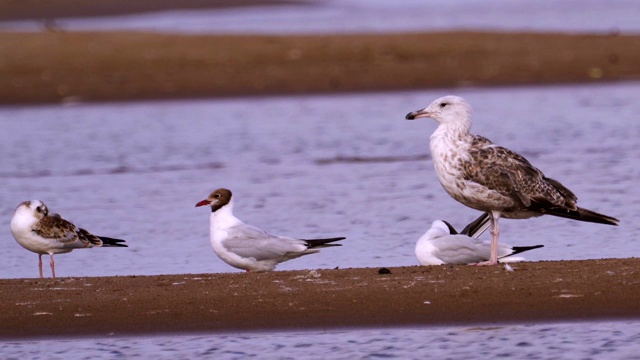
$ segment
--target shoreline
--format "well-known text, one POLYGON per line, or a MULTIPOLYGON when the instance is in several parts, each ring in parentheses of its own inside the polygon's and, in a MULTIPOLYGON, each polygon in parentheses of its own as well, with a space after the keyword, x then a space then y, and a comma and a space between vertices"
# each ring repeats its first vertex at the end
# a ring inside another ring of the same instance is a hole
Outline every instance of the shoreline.
POLYGON ((626 319, 640 318, 640 258, 590 260, 527 262, 511 264, 515 271, 507 271, 504 267, 442 266, 389 267, 391 274, 381 275, 376 268, 282 271, 255 273, 191 274, 45 279, 0 279, 0 340, 57 337, 216 333, 254 331, 452 325, 493 325, 497 324, 626 319))
POLYGON ((244 96, 290 95, 412 90, 453 87, 507 86, 631 81, 640 79, 640 35, 602 35, 547 33, 511 33, 462 31, 435 33, 308 35, 273 36, 265 35, 185 35, 137 32, 80 32, 46 31, 42 32, 0 32, 0 53, 5 54, 0 64, 0 105, 207 98, 224 98, 244 96))

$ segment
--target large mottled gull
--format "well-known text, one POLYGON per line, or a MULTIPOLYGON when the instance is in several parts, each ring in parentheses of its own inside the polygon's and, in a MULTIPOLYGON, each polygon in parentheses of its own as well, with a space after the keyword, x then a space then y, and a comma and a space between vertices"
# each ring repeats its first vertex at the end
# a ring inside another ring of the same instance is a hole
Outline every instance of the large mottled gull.
POLYGON ((494 265, 498 263, 499 217, 522 219, 544 215, 552 215, 582 221, 613 225, 619 225, 619 220, 590 210, 578 207, 576 195, 556 180, 547 177, 522 156, 506 148, 494 144, 489 140, 481 136, 470 134, 472 109, 463 98, 455 96, 446 96, 433 101, 427 108, 407 114, 405 119, 432 118, 440 124, 430 138, 431 154, 439 181, 448 194, 461 203, 476 210, 487 212, 491 215, 491 258, 487 261, 478 265, 494 265))

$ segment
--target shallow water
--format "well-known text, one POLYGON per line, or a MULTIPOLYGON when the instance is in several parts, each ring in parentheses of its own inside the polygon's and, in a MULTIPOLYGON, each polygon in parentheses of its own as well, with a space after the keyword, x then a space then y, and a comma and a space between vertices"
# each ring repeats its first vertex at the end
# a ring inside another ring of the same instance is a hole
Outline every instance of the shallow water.
MULTIPOLYGON (((344 246, 284 263, 278 269, 336 268, 415 265, 414 244, 435 219, 446 219, 460 229, 478 214, 451 199, 438 184, 428 153, 428 136, 437 127, 433 120, 404 121, 405 113, 421 108, 450 90, 215 100, 169 101, 0 108, 0 182, 0 239, 4 244, 0 278, 37 277, 37 255, 22 249, 11 236, 8 224, 16 206, 26 199, 41 199, 54 211, 94 233, 128 240, 129 248, 84 249, 56 256, 57 275, 64 276, 237 272, 218 259, 208 243, 208 209, 193 206, 215 188, 226 187, 234 191, 236 216, 273 233, 305 238, 347 236, 344 246)), ((640 82, 597 85, 515 88, 463 89, 454 92, 469 99, 475 110, 473 131, 523 154, 550 177, 560 180, 580 197, 580 205, 621 219, 622 226, 614 227, 549 217, 526 220, 503 220, 501 240, 514 245, 545 244, 544 248, 525 253, 528 260, 553 260, 640 256, 640 225, 635 219, 640 202, 639 171, 640 104, 637 100, 640 82)))
POLYGON ((552 358, 573 359, 638 359, 640 350, 640 329, 637 322, 621 321, 617 322, 596 322, 523 325, 438 327, 394 329, 376 329, 256 333, 139 337, 123 337, 114 335, 98 338, 0 342, 0 353, 4 358, 59 359, 81 358, 104 359, 147 357, 151 356, 155 359, 244 359, 250 357, 276 359, 323 359, 327 358, 356 359, 390 358, 411 359, 458 359, 483 358, 548 359, 552 358))
MULTIPOLYGON (((542 0, 533 2, 526 0, 485 0, 433 0, 429 1, 411 0, 322 0, 310 2, 311 6, 277 6, 211 10, 173 11, 87 19, 58 19, 55 24, 65 30, 133 30, 196 33, 261 33, 265 34, 310 33, 402 32, 413 31, 438 31, 460 29, 515 31, 619 32, 626 33, 640 33, 640 4, 634 0, 603 1, 599 0, 542 0)), ((40 19, 29 21, 0 22, 0 28, 28 30, 39 30, 44 27, 40 19)))

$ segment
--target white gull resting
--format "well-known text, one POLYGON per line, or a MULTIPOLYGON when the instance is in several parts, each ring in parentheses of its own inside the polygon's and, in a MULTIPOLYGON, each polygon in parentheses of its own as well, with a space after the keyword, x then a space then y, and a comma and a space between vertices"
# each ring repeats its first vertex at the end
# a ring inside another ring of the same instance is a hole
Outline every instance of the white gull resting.
POLYGON ((231 190, 221 188, 214 191, 204 200, 197 203, 195 207, 204 206, 210 206, 211 210, 210 221, 210 240, 213 248, 218 257, 231 266, 248 271, 273 271, 277 264, 292 259, 317 252, 322 248, 342 245, 329 243, 345 239, 345 237, 307 240, 281 236, 272 235, 256 227, 244 223, 233 215, 233 202, 231 190))
POLYGON ((43 279, 42 254, 49 254, 52 277, 55 278, 55 271, 54 254, 67 253, 80 248, 105 247, 127 247, 124 240, 94 235, 55 214, 50 214, 45 204, 40 200, 23 201, 16 209, 10 224, 12 234, 17 242, 26 249, 39 255, 39 276, 43 279))
MULTIPOLYGON (((466 264, 473 264, 490 259, 491 243, 477 239, 490 224, 490 216, 486 212, 470 224, 459 234, 448 222, 440 220, 433 221, 431 228, 416 242, 415 253, 420 265, 466 264)), ((498 261, 502 263, 526 260, 524 258, 513 255, 544 246, 542 245, 515 247, 500 242, 498 249, 498 261)))
POLYGON ((489 140, 481 136, 470 134, 471 120, 471 107, 463 98, 455 96, 446 96, 433 101, 427 108, 406 114, 406 119, 431 118, 438 122, 439 126, 431 136, 430 143, 431 154, 439 181, 449 195, 466 206, 491 214, 491 256, 489 260, 478 265, 494 265, 498 263, 499 217, 522 219, 548 214, 576 220, 613 225, 618 225, 620 220, 576 206, 577 197, 559 182, 547 177, 522 156, 506 148, 495 145, 489 140))

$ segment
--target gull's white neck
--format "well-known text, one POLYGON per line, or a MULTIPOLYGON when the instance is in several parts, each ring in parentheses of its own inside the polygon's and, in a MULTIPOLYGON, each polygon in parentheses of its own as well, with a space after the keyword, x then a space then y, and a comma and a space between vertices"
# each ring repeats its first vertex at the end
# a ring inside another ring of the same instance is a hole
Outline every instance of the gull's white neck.
POLYGON ((430 148, 434 162, 443 161, 452 155, 452 152, 460 152, 460 150, 464 151, 469 145, 470 141, 470 121, 463 121, 465 122, 445 123, 441 123, 431 136, 430 139, 430 148))
POLYGON ((450 195, 457 199, 456 192, 460 191, 456 187, 459 181, 462 168, 463 161, 467 155, 472 139, 469 133, 470 125, 470 119, 465 119, 466 121, 441 123, 430 137, 430 147, 432 159, 439 182, 450 195))
POLYGON ((455 120, 448 120, 439 121, 439 125, 438 127, 432 136, 438 134, 449 134, 459 136, 464 136, 469 134, 470 132, 472 122, 470 116, 466 114, 455 120))
POLYGON ((211 213, 210 218, 210 225, 212 231, 217 230, 223 230, 237 225, 242 223, 242 221, 235 217, 233 213, 233 199, 228 204, 222 207, 216 211, 211 213))
POLYGON ((15 213, 11 220, 10 226, 11 230, 14 234, 22 232, 30 232, 32 228, 39 220, 33 214, 31 210, 25 207, 20 207, 15 213))

